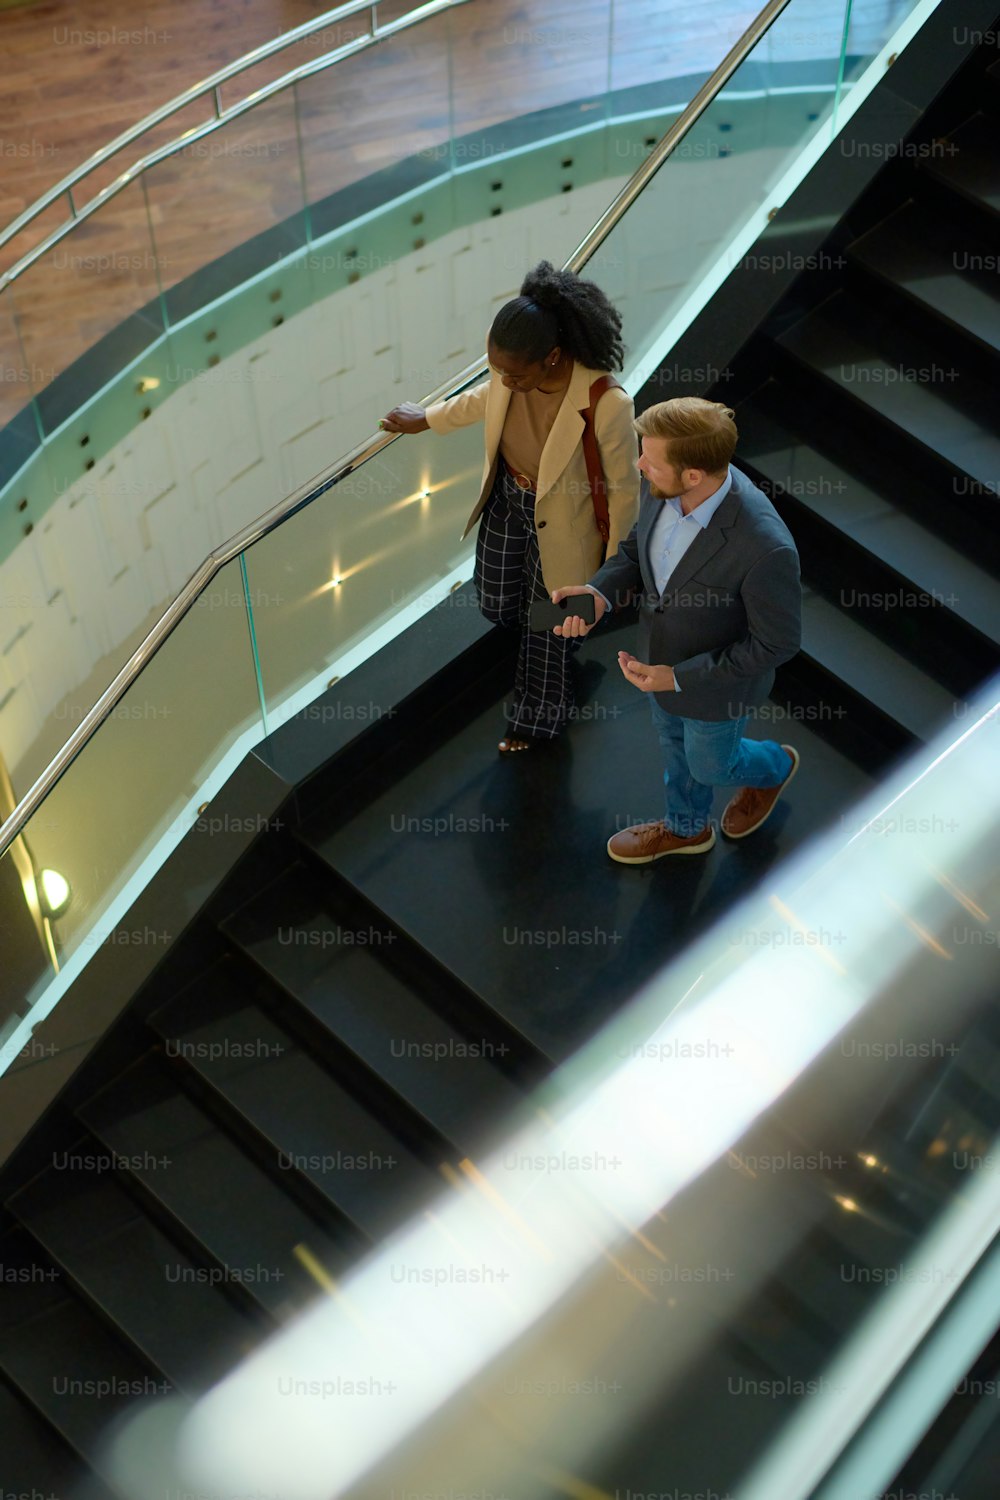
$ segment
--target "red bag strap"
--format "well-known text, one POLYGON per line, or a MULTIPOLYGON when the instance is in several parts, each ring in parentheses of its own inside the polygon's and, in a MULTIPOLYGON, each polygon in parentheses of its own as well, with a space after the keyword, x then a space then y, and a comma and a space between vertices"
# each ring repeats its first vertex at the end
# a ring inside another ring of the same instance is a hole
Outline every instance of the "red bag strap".
POLYGON ((597 527, 606 546, 610 535, 610 522, 607 495, 607 486, 602 467, 595 429, 595 413, 598 402, 610 388, 622 388, 620 382, 611 375, 604 375, 592 383, 589 390, 589 406, 579 412, 585 421, 582 442, 597 527))

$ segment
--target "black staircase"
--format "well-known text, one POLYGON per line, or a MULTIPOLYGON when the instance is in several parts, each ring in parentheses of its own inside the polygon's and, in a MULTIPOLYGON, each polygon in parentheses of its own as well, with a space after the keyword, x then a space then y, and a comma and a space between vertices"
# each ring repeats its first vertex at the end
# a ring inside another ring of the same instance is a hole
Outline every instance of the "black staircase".
POLYGON ((200 923, 187 939, 204 966, 193 982, 177 985, 190 954, 174 953, 131 1009, 105 1057, 96 1057, 44 1127, 35 1160, 46 1165, 7 1200, 0 1252, 0 1414, 18 1419, 4 1445, 26 1489, 49 1483, 54 1494, 77 1500, 66 1478, 82 1458, 95 1484, 107 1464, 103 1436, 111 1420, 140 1396, 201 1392, 443 1186, 442 1167, 481 1149, 497 1118, 517 1109, 539 1067, 530 1047, 443 969, 317 865, 307 867, 278 832, 262 839, 222 900, 237 903, 224 921, 200 923))
MULTIPOLYGON (((645 701, 621 678, 614 656, 634 627, 627 619, 598 634, 585 650, 579 720, 561 743, 508 763, 495 755, 511 663, 472 646, 464 670, 416 695, 398 721, 372 729, 290 800, 289 826, 263 834, 27 1143, 0 1219, 0 1410, 5 1488, 90 1500, 108 1496, 102 1434, 139 1393, 200 1392, 441 1188, 448 1170, 482 1149, 531 1084, 570 1054, 652 974, 756 886, 775 860, 838 819, 901 752, 962 713, 962 698, 997 667, 1000 335, 1000 91, 996 67, 975 58, 911 139, 940 149, 893 160, 830 240, 827 264, 807 273, 734 363, 734 381, 716 396, 738 405, 741 465, 772 495, 801 547, 806 587, 805 650, 781 675, 769 712, 750 732, 795 742, 804 758, 795 788, 757 839, 674 869, 623 870, 606 860, 603 842, 616 827, 659 813, 659 768, 645 701)), ((857 1197, 881 1198, 883 1227, 827 1209, 812 1236, 691 1382, 671 1418, 672 1484, 705 1488, 690 1435, 706 1400, 725 1400, 726 1371, 807 1376, 819 1367, 828 1335, 867 1301, 841 1280, 832 1302, 830 1266, 893 1263, 917 1229, 913 1184, 923 1171, 891 1111, 856 1142, 891 1159, 892 1174, 874 1187, 854 1161, 836 1180, 857 1197)), ((982 1038, 957 1060, 927 1128, 968 1095, 982 1038)), ((642 1475, 663 1481, 661 1415, 634 1449, 642 1475)), ((996 1127, 994 1077, 973 1119, 984 1140, 996 1127)), ((940 1198, 955 1188, 948 1174, 920 1190, 940 1198)))
POLYGON ((1000 274, 1000 70, 993 47, 981 46, 839 225, 807 270, 736 358, 729 378, 711 394, 736 406, 742 464, 775 502, 797 539, 805 584, 803 653, 793 671, 807 702, 842 704, 875 745, 894 755, 962 716, 962 699, 1000 667, 1000 274))

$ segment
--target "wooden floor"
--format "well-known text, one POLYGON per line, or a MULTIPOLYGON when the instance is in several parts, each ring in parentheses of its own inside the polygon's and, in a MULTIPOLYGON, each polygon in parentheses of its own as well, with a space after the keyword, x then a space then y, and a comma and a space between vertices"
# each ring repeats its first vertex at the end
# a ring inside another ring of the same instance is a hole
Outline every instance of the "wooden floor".
MULTIPOLYGON (((164 288, 301 206, 402 157, 539 108, 667 77, 709 72, 757 12, 757 0, 479 0, 471 2, 301 83, 296 102, 289 91, 148 172, 30 269, 0 301, 0 426, 96 340, 164 288)), ((313 0, 109 0, 29 0, 0 14, 0 226, 129 126, 204 77, 277 35, 324 13, 313 0)), ((361 33, 366 13, 290 47, 223 90, 223 104, 230 104, 297 65, 361 33)), ((66 217, 65 199, 0 251, 2 271, 66 217)), ((163 144, 209 116, 201 104, 156 127, 145 148, 163 144)), ((133 146, 89 177, 79 199, 85 202, 141 154, 133 146)), ((413 9, 415 0, 381 0, 380 22, 413 9)), ((811 0, 817 11, 840 11, 843 0, 811 0)))
MULTIPOLYGON (((324 14, 315 0, 106 0, 32 0, 0 14, 0 224, 6 223, 50 186, 124 130, 201 79, 276 36, 324 14)), ((536 105, 605 86, 610 71, 614 84, 694 71, 719 60, 727 38, 736 37, 760 7, 751 0, 626 0, 612 6, 609 0, 473 0, 447 21, 424 23, 428 51, 439 49, 450 30, 457 43, 455 77, 459 121, 480 121, 492 96, 497 106, 513 104, 512 93, 536 105)), ((291 47, 224 94, 224 104, 362 31, 366 14, 291 47)), ((356 82, 344 101, 381 130, 395 118, 384 91, 360 89, 356 82)), ((444 59, 427 77, 410 80, 429 104, 447 105, 447 67, 444 59)), ((381 0, 378 16, 382 22, 415 8, 415 0, 381 0)), ((408 40, 394 48, 405 66, 416 58, 408 40)), ((496 118, 521 111, 498 107, 496 118)))

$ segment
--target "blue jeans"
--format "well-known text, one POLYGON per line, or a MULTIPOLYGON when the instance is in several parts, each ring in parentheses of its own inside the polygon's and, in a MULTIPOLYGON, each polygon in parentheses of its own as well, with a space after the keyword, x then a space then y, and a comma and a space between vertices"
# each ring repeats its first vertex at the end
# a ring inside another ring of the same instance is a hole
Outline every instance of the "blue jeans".
POLYGON ((664 821, 668 829, 682 837, 690 837, 709 826, 714 786, 771 787, 783 782, 791 767, 790 758, 776 741, 754 741, 743 737, 748 717, 717 722, 686 718, 665 712, 650 694, 650 705, 663 756, 666 805, 664 821))

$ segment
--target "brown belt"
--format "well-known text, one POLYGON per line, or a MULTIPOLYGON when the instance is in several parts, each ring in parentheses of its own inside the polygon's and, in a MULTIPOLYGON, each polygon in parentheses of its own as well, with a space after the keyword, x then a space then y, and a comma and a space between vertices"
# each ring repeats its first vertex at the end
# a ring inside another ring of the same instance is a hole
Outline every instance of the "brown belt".
POLYGON ((537 481, 531 479, 527 476, 519 473, 500 455, 501 461, 507 473, 522 490, 534 490, 537 481))

